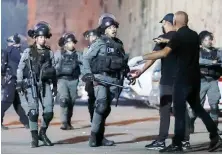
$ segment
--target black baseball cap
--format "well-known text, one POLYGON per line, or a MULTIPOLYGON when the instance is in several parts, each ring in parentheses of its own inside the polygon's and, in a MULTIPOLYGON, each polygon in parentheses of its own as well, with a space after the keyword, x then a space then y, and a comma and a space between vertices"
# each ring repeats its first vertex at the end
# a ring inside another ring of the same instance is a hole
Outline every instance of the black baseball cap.
POLYGON ((168 13, 168 14, 164 16, 164 18, 159 22, 162 23, 163 21, 164 20, 170 22, 172 24, 173 24, 173 20, 174 14, 172 13, 168 13))

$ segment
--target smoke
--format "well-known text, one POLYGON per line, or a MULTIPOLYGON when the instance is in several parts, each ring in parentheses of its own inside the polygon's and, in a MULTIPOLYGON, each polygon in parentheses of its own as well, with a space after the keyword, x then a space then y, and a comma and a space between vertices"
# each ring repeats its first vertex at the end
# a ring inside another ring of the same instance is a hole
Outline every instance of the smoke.
POLYGON ((6 39, 10 36, 15 34, 16 33, 21 34, 22 38, 22 42, 25 43, 24 46, 27 46, 26 39, 25 39, 27 28, 27 23, 28 19, 27 14, 28 16, 28 11, 27 0, 2 0, 2 4, 1 9, 2 13, 1 18, 1 48, 5 48, 7 44, 6 41, 6 39))

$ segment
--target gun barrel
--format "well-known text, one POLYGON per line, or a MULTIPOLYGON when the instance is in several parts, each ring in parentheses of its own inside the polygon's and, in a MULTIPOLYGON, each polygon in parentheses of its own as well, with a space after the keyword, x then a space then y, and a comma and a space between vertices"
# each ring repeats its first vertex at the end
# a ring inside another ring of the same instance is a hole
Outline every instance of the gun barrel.
POLYGON ((118 87, 125 89, 126 89, 128 88, 117 84, 112 83, 102 80, 95 78, 96 83, 97 82, 100 82, 106 84, 118 87))

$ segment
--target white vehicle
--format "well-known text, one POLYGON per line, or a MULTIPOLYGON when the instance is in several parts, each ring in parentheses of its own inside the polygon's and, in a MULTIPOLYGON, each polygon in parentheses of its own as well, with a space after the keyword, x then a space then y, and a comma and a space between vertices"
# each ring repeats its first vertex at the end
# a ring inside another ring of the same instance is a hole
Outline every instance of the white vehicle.
MULTIPOLYGON (((136 84, 134 85, 130 85, 129 88, 130 86, 129 90, 123 90, 121 97, 130 99, 135 99, 144 100, 144 104, 145 103, 149 106, 153 107, 154 106, 158 106, 159 104, 159 81, 161 76, 160 69, 160 60, 158 60, 145 72, 136 80, 136 84), (133 94, 135 95, 131 95, 130 96, 130 92, 133 94), (136 97, 134 98, 133 96, 134 96, 136 97)), ((137 69, 142 69, 143 65, 144 67, 145 62, 142 63, 134 67, 129 68, 132 70, 137 69)), ((210 108, 208 101, 208 99, 206 99, 206 101, 204 105, 204 108, 208 111, 210 108)), ((219 86, 221 94, 222 94, 222 76, 219 80, 219 86)), ((222 114, 222 100, 221 98, 219 105, 219 109, 222 114)))

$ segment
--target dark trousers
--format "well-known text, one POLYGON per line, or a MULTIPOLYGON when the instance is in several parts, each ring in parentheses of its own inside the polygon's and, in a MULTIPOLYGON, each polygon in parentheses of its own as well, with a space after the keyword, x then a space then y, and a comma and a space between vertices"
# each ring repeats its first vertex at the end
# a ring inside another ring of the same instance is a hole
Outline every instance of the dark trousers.
MULTIPOLYGON (((168 85, 160 85, 160 107, 159 111, 160 115, 160 123, 159 130, 158 141, 165 141, 168 137, 170 122, 171 109, 172 101, 172 91, 173 87, 168 85)), ((189 141, 190 135, 189 131, 190 123, 190 118, 188 114, 188 112, 186 112, 186 131, 184 141, 189 141)))
POLYGON ((28 124, 28 119, 24 110, 21 104, 20 98, 18 92, 16 90, 16 79, 12 78, 10 81, 4 84, 4 88, 2 88, 2 92, 1 109, 1 123, 3 123, 3 120, 5 113, 9 108, 12 105, 12 103, 15 110, 19 117, 21 123, 25 125, 28 124))
POLYGON ((197 82, 192 85, 183 84, 179 83, 175 83, 173 87, 173 97, 175 121, 174 135, 173 140, 173 144, 177 145, 181 145, 181 141, 184 139, 185 133, 185 122, 186 104, 186 100, 190 105, 190 106, 195 113, 199 118, 201 118, 207 129, 210 133, 210 137, 211 139, 218 135, 217 133, 217 129, 216 125, 213 121, 209 115, 200 104, 200 83, 197 82))

